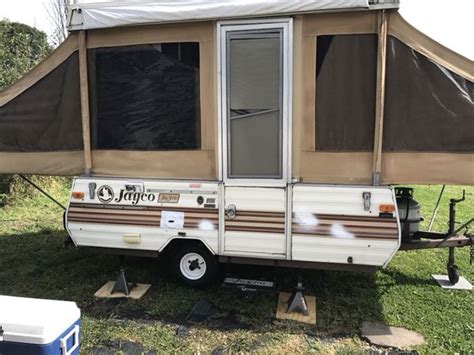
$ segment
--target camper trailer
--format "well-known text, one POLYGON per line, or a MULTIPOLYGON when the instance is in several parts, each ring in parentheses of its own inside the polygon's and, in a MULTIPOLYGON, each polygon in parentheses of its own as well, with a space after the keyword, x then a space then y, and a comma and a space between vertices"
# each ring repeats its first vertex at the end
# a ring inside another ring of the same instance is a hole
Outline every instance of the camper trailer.
POLYGON ((121 255, 158 256, 166 252, 179 277, 189 285, 202 285, 213 281, 220 263, 241 263, 290 267, 372 271, 387 265, 399 249, 450 247, 449 269, 455 280, 454 247, 470 245, 469 235, 460 236, 468 226, 454 226, 445 234, 419 232, 420 212, 411 190, 395 186, 409 184, 474 184, 474 63, 444 47, 409 25, 398 13, 398 0, 279 0, 117 1, 77 1, 70 5, 69 36, 51 55, 17 83, 0 93, 0 172, 75 176, 65 218, 65 227, 75 246, 96 248, 121 255))

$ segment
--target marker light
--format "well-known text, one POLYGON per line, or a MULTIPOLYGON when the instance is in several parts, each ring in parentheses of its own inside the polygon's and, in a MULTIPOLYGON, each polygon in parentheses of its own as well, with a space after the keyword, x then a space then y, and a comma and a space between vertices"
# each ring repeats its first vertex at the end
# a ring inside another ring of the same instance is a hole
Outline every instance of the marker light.
POLYGON ((383 213, 391 213, 395 211, 395 206, 392 204, 383 204, 379 205, 379 211, 383 213))
POLYGON ((85 196, 84 192, 72 192, 72 198, 76 199, 80 199, 84 198, 84 194, 85 196))

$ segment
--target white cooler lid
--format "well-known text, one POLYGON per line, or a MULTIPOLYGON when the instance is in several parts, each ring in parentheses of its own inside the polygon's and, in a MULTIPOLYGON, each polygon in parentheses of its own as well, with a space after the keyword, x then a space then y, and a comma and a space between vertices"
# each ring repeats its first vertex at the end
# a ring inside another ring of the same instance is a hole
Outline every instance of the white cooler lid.
POLYGON ((80 311, 74 302, 50 300, 17 297, 5 296, 0 296, 0 325, 3 329, 4 333, 4 341, 34 344, 49 344, 55 340, 65 331, 80 318, 80 311))

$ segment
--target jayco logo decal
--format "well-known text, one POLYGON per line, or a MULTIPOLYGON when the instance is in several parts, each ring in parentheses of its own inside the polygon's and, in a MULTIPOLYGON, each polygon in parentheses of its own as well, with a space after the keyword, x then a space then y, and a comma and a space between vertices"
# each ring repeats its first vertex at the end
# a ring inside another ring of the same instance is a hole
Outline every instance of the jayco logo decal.
POLYGON ((119 203, 123 201, 129 202, 133 205, 137 205, 139 201, 140 202, 154 202, 156 199, 156 195, 152 193, 139 192, 133 191, 127 191, 122 189, 119 196, 114 200, 114 202, 119 203))
POLYGON ((180 194, 174 193, 162 193, 158 194, 142 192, 136 191, 132 191, 125 189, 121 189, 116 198, 113 190, 110 186, 104 185, 97 190, 97 196, 100 201, 105 204, 112 202, 112 201, 116 203, 127 202, 133 205, 136 205, 140 202, 147 202, 168 203, 178 203, 180 194))
POLYGON ((97 192, 98 199, 103 203, 109 203, 113 200, 114 196, 114 194, 113 190, 110 186, 104 185, 100 187, 97 192))

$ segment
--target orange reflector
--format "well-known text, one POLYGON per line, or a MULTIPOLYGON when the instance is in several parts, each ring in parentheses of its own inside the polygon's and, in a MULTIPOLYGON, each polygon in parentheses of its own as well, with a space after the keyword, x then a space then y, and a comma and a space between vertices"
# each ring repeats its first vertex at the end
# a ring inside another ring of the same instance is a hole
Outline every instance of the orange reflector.
POLYGON ((395 206, 392 204, 383 204, 379 205, 379 211, 385 213, 391 213, 395 211, 395 206))
POLYGON ((84 198, 84 194, 85 196, 84 192, 72 192, 72 198, 76 199, 80 199, 84 198))

